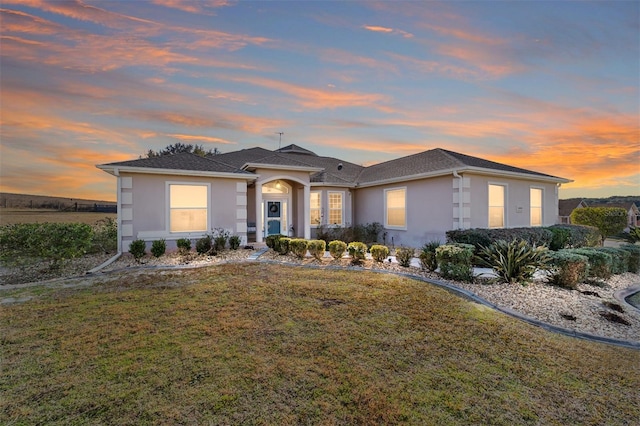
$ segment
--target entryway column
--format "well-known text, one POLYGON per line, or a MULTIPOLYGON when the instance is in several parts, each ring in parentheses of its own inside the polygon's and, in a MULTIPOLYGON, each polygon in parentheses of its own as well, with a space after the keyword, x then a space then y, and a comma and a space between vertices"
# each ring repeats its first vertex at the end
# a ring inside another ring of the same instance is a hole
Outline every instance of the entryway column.
POLYGON ((262 184, 256 181, 255 186, 255 198, 256 220, 256 242, 259 243, 263 241, 263 225, 262 218, 263 214, 262 209, 262 184))
POLYGON ((306 184, 308 185, 304 185, 304 217, 303 221, 304 231, 304 239, 308 240, 311 238, 310 217, 310 185, 306 184))

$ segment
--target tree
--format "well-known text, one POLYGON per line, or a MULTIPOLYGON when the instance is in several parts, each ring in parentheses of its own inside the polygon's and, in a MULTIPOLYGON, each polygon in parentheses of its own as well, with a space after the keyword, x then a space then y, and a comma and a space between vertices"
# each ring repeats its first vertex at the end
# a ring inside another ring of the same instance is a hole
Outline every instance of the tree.
POLYGON ((571 213, 571 222, 575 224, 591 226, 595 227, 599 230, 602 237, 602 244, 607 237, 621 233, 627 225, 627 212, 624 208, 612 207, 588 207, 584 208, 576 209, 571 213))
POLYGON ((159 151, 155 151, 150 148, 147 153, 147 158, 159 157, 160 156, 186 152, 201 156, 201 157, 210 156, 214 156, 220 154, 220 151, 216 148, 206 150, 202 145, 185 144, 178 142, 170 145, 159 151))

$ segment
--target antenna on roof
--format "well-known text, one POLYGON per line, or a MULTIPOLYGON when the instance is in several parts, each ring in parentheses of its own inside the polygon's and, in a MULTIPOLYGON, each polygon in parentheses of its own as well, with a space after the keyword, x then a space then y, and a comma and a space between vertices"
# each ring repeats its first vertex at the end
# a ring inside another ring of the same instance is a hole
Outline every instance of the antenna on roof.
POLYGON ((284 132, 277 132, 275 133, 279 134, 279 149, 281 148, 282 134, 283 136, 284 132))

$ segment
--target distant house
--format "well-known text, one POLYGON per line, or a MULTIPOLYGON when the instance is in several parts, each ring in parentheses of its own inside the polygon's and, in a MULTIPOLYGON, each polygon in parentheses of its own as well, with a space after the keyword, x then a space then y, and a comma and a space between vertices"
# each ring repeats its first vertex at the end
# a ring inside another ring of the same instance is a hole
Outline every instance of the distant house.
POLYGON ((559 223, 564 224, 571 224, 571 214, 575 209, 587 207, 586 202, 581 199, 574 198, 570 199, 559 200, 559 223))
POLYGON ((493 228, 553 225, 558 219, 558 187, 570 180, 437 148, 416 154, 365 167, 332 157, 323 157, 295 144, 274 151, 258 148, 245 149, 205 158, 185 153, 98 165, 100 169, 117 177, 119 248, 125 251, 133 239, 155 240, 163 238, 171 248, 179 238, 200 238, 215 228, 222 228, 246 241, 262 242, 266 236, 279 233, 311 239, 319 226, 347 226, 377 222, 383 225, 388 243, 418 247, 431 240, 444 241, 446 230, 478 227, 493 228))
POLYGON ((640 211, 634 202, 627 203, 597 203, 599 204, 591 203, 590 202, 589 207, 611 207, 622 208, 627 211, 627 231, 630 226, 638 226, 640 211))

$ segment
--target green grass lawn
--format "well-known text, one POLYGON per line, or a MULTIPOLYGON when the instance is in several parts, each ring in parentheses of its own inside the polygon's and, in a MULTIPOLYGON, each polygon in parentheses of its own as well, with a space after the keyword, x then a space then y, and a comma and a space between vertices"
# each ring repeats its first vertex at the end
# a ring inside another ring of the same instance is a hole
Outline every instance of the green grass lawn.
POLYGON ((326 271, 253 263, 245 263, 190 270, 110 276, 104 283, 90 287, 48 289, 43 287, 1 293, 1 297, 33 295, 32 301, 0 307, 0 424, 239 424, 262 425, 317 424, 522 425, 631 424, 640 418, 640 352, 551 334, 455 296, 431 285, 390 275, 349 271, 326 271))

